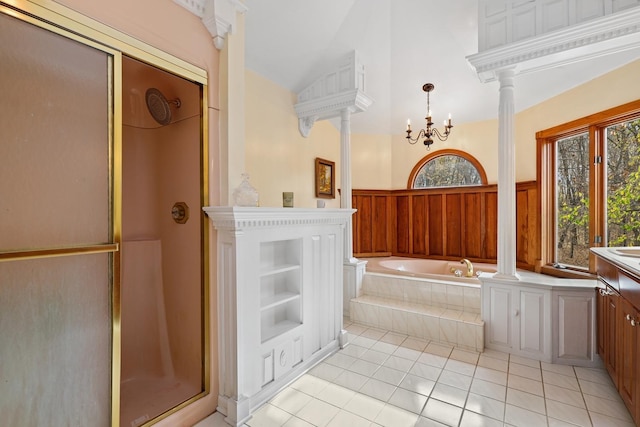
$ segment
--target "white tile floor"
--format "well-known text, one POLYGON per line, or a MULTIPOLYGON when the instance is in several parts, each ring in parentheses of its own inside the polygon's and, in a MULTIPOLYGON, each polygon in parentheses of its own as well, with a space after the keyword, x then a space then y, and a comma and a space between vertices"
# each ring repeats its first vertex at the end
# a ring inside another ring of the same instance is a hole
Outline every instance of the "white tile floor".
MULTIPOLYGON (((490 350, 478 353, 351 323, 344 322, 351 342, 346 348, 331 356, 295 381, 257 411, 247 423, 248 427, 361 427, 385 426, 392 427, 471 426, 475 427, 508 426, 538 427, 589 426, 601 427, 634 426, 631 417, 604 370, 550 364, 490 350)), ((196 427, 226 427, 221 414, 215 414, 200 423, 196 427)))

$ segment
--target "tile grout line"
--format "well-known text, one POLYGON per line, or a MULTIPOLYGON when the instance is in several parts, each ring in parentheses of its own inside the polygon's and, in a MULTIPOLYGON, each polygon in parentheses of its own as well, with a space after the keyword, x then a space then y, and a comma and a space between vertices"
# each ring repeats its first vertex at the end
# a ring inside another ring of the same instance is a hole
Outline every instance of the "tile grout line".
MULTIPOLYGON (((378 328, 373 328, 351 323, 344 328, 348 328, 352 325, 358 326, 360 333, 356 334, 349 332, 354 339, 361 336, 375 342, 367 348, 362 354, 372 351, 380 351, 374 348, 378 343, 382 343, 395 347, 391 350, 387 349, 380 352, 385 354, 384 360, 379 363, 375 363, 376 367, 366 378, 365 383, 356 390, 347 388, 355 393, 378 400, 383 406, 381 411, 388 406, 396 407, 417 416, 417 423, 424 417, 423 413, 430 399, 440 400, 432 396, 438 384, 447 384, 439 382, 442 378, 444 371, 448 371, 456 375, 467 375, 456 371, 454 366, 450 366, 446 369, 450 362, 453 361, 471 365, 467 358, 462 354, 456 354, 456 349, 462 351, 468 351, 468 350, 446 345, 449 349, 445 358, 444 353, 436 350, 435 348, 429 349, 429 345, 443 345, 433 341, 421 339, 418 344, 411 343, 411 346, 402 346, 414 338, 406 334, 394 334, 403 337, 401 342, 396 336, 392 339, 390 335, 386 341, 384 337, 388 335, 393 331, 389 331, 380 335, 383 331, 378 328), (427 363, 425 365, 439 370, 437 377, 433 380, 418 376, 423 379, 433 382, 433 386, 427 395, 423 395, 412 390, 400 386, 411 373, 418 363, 424 363, 419 360, 424 354, 428 354, 440 357, 444 359, 444 363, 441 368, 427 363), (393 391, 387 400, 381 400, 377 398, 360 392, 366 383, 372 379, 384 367, 401 372, 402 375, 398 384, 392 383, 378 379, 378 380, 393 387, 393 391), (397 407, 389 402, 394 395, 398 390, 402 390, 427 397, 424 403, 419 409, 419 414, 401 407, 397 407), (407 358, 398 355, 399 350, 404 348, 412 350, 418 353, 417 358, 413 359, 413 355, 407 354, 407 358), (406 368, 397 369, 395 363, 399 363, 405 361, 409 361, 405 364, 406 368), (376 330, 369 336, 376 336, 377 338, 369 338, 366 333, 367 330, 376 330), (423 349, 421 351, 416 349, 416 347, 423 349), (393 342, 386 342, 389 340, 393 342)), ((471 392, 471 387, 474 381, 479 378, 476 377, 482 356, 498 360, 502 360, 506 362, 506 379, 503 397, 504 404, 504 408, 502 412, 502 420, 496 420, 506 424, 506 420, 508 393, 511 388, 510 375, 522 376, 512 372, 512 363, 521 364, 516 360, 512 360, 511 355, 506 353, 506 360, 491 354, 482 354, 485 352, 473 352, 477 354, 472 373, 470 377, 471 383, 466 391, 465 398, 461 408, 461 414, 457 424, 459 427, 462 423, 471 392)), ((544 380, 544 372, 546 372, 539 360, 537 364, 537 369, 540 375, 540 381, 542 388, 542 398, 544 402, 545 418, 548 426, 551 419, 549 413, 548 400, 555 400, 549 398, 547 392, 545 385, 552 385, 544 380)), ((590 422, 593 426, 593 421, 591 412, 587 407, 583 385, 579 382, 578 373, 575 367, 571 366, 573 375, 572 376, 578 384, 578 388, 590 422)), ((345 411, 356 416, 361 416, 343 407, 338 407, 315 396, 307 395, 313 398, 332 406, 339 411, 333 416, 332 416, 328 423, 335 419, 341 411, 345 411)), ((356 359, 346 368, 336 365, 328 364, 345 372, 349 372, 362 375, 355 371, 351 370, 354 364, 359 360, 364 360, 370 363, 374 363, 364 359, 347 354, 346 355, 356 359)), ((493 418, 481 412, 468 411, 478 415, 492 419, 493 418)), ((294 417, 297 418, 296 414, 292 414, 278 407, 281 410, 291 415, 290 419, 294 417)), ((484 398, 493 399, 492 397, 485 396, 482 393, 480 396, 484 398)), ((567 405, 581 409, 580 407, 567 403, 567 405)), ((529 391, 514 389, 527 394, 529 391)), ((334 381, 322 379, 327 382, 335 384, 334 381)), ((376 423, 375 417, 373 421, 369 420, 372 424, 376 423)), ((499 384, 492 381, 486 381, 492 384, 499 384)), ((349 340, 352 345, 356 346, 358 345, 349 340)), ((484 366, 485 368, 493 370, 493 368, 484 366)), ((555 387, 564 388, 563 386, 559 385, 555 387)), ((445 401, 444 403, 453 404, 453 403, 445 401)), ((522 378, 529 380, 527 376, 522 378)), ((525 363, 524 366, 530 366, 525 363)), ((556 372, 552 370, 547 372, 556 372)), ((457 389, 458 387, 450 386, 457 389)))

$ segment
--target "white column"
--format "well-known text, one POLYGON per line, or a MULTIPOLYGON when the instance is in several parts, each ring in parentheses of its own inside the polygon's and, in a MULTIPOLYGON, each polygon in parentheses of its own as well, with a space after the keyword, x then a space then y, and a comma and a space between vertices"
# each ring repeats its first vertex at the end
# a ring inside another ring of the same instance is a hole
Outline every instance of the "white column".
MULTIPOLYGON (((352 218, 350 215, 345 226, 344 241, 343 289, 343 315, 349 317, 350 315, 350 299, 360 296, 361 289, 367 261, 363 261, 359 260, 353 256, 353 229, 352 218)), ((341 207, 347 209, 352 209, 351 159, 350 134, 350 116, 352 112, 350 108, 341 109, 341 156, 340 160, 341 168, 341 207)), ((347 344, 347 336, 345 331, 342 331, 340 339, 340 346, 343 347, 347 344)))
MULTIPOLYGON (((245 95, 245 64, 244 60, 245 52, 244 15, 238 14, 235 33, 227 35, 225 44, 220 53, 219 79, 220 119, 219 166, 220 205, 233 205, 232 193, 234 189, 241 183, 241 175, 245 171, 245 107, 244 103, 245 95)), ((215 105, 217 101, 209 99, 210 104, 215 105)), ((211 175, 216 175, 212 170, 211 175)), ((211 85, 215 84, 211 80, 211 85)))
MULTIPOLYGON (((340 129, 341 145, 341 156, 340 161, 341 169, 341 207, 345 209, 352 209, 352 203, 351 165, 350 128, 350 119, 351 111, 348 107, 341 111, 341 125, 340 129)), ((351 216, 347 222, 344 237, 344 254, 345 262, 353 263, 357 261, 353 256, 353 237, 352 220, 351 216)))
POLYGON ((499 114, 498 161, 498 229, 497 236, 498 240, 497 257, 497 277, 519 279, 516 273, 516 230, 515 155, 514 126, 514 82, 515 70, 511 68, 499 71, 498 78, 500 83, 499 114))

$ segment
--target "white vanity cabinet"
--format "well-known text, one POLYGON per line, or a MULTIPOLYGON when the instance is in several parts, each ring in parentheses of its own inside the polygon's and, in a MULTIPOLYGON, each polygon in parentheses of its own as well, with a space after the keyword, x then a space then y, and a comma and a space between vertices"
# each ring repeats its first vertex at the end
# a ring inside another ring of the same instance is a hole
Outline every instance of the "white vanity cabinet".
POLYGON ((217 232, 217 270, 219 373, 219 397, 218 410, 226 416, 226 422, 239 427, 251 416, 252 411, 279 391, 286 384, 337 349, 342 335, 343 273, 344 228, 354 209, 329 209, 204 207, 217 232))
POLYGON ((529 272, 520 272, 520 280, 497 278, 485 273, 480 276, 481 281, 482 317, 485 323, 485 347, 517 355, 547 362, 585 366, 596 366, 601 363, 596 354, 595 329, 595 289, 598 282, 594 280, 560 279, 529 272))

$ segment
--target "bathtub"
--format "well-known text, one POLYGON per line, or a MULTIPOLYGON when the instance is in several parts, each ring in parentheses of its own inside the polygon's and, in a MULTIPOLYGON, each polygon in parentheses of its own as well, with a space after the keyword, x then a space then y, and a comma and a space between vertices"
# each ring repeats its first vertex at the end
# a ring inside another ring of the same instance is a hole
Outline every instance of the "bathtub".
POLYGON ((438 260, 395 257, 384 258, 365 258, 367 264, 361 287, 357 292, 356 297, 369 296, 390 299, 410 304, 416 304, 444 309, 476 314, 480 314, 481 282, 475 275, 475 271, 486 272, 496 272, 496 266, 492 264, 474 263, 474 277, 457 277, 450 269, 458 269, 466 274, 466 266, 458 261, 438 260))
POLYGON ((474 271, 474 277, 466 277, 466 265, 457 261, 409 258, 399 257, 386 257, 384 258, 364 258, 367 262, 366 271, 372 273, 388 274, 413 277, 423 279, 429 279, 439 281, 480 285, 480 281, 476 276, 477 273, 481 272, 496 273, 496 265, 484 263, 473 263, 474 271), (464 274, 460 277, 455 276, 455 270, 459 270, 464 274))

